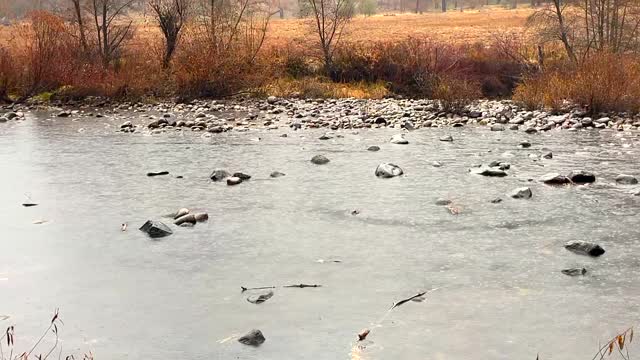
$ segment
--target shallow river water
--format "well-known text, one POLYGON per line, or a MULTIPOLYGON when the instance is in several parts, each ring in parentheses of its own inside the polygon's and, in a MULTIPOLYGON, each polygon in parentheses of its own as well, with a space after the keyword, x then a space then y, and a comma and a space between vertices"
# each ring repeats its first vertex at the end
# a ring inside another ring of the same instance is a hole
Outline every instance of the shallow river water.
POLYGON ((554 132, 533 135, 510 131, 496 132, 480 127, 417 130, 406 135, 410 145, 391 145, 387 140, 399 130, 342 131, 343 137, 325 141, 316 140, 325 131, 257 130, 201 137, 201 133, 150 135, 117 133, 115 121, 55 119, 30 114, 27 121, 0 124, 0 314, 1 328, 16 324, 16 349, 27 349, 46 327, 54 309, 59 307, 64 324, 60 331, 64 354, 92 351, 96 359, 450 359, 536 359, 591 359, 599 346, 616 333, 638 323, 640 312, 640 232, 639 221, 640 198, 628 194, 633 188, 612 184, 619 173, 640 174, 640 143, 637 134, 608 131, 554 132), (174 228, 174 235, 154 241, 136 229, 148 219, 157 219, 181 207, 207 210, 210 220, 193 228, 174 228), (552 188, 529 180, 549 172, 565 172, 581 168, 597 173, 598 183, 588 187, 552 188), (277 288, 272 299, 258 306, 248 302, 240 287, 300 284, 322 284, 320 289, 277 288), (466 172, 471 165, 504 160, 513 164, 507 178, 483 178, 466 172), (608 252, 596 260, 571 253, 562 248, 568 240, 585 240, 600 243, 608 252), (234 188, 207 178, 215 167, 252 174, 253 179, 234 188), (385 180, 374 177, 374 170, 380 162, 394 162, 406 171, 403 177, 385 180), (231 338, 255 328, 262 330, 267 340, 258 348, 243 346, 231 338), (436 287, 424 303, 409 302, 386 314, 393 302, 436 287), (535 194, 531 200, 512 200, 504 194, 520 186, 530 186, 535 194), (438 198, 450 198, 461 212, 456 217, 434 202, 438 198), (568 277, 559 270, 584 266, 589 272, 583 277, 568 277), (554 152, 553 160, 533 161, 528 154, 539 154, 543 148, 554 152), (324 153, 332 162, 321 167, 310 163, 309 158, 324 153), (355 352, 356 334, 366 327, 372 332, 355 352), (172 176, 149 178, 146 172, 168 170, 172 176), (524 139, 534 144, 529 150, 516 147, 524 139), (277 169, 287 175, 273 180, 268 174, 277 169), (445 134, 453 134, 454 143, 437 141, 445 134), (40 205, 26 209, 20 205, 30 199, 40 205), (369 145, 381 145, 380 152, 365 151, 369 145), (126 233, 119 230, 124 222, 130 224, 126 233), (440 161, 444 166, 435 169, 431 162, 440 161), (502 204, 489 202, 502 196, 502 204))

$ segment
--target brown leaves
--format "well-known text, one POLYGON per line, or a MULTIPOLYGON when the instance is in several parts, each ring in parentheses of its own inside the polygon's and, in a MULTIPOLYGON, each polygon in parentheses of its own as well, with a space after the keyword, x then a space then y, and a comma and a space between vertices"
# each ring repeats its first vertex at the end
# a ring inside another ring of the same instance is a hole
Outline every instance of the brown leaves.
POLYGON ((625 337, 624 335, 618 335, 617 339, 618 345, 621 351, 622 350, 624 349, 625 337))

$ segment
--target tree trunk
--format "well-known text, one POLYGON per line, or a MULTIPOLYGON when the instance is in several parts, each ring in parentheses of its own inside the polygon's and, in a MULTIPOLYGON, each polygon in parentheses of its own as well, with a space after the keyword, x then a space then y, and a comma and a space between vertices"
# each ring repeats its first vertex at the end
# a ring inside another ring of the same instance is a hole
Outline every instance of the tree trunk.
POLYGON ((442 12, 446 12, 447 10, 447 0, 442 0, 441 3, 441 8, 442 12))
POLYGON ((86 40, 84 24, 82 15, 82 11, 80 5, 80 0, 73 0, 73 2, 76 18, 78 24, 79 30, 80 41, 82 49, 85 54, 85 56, 88 52, 88 46, 86 40))

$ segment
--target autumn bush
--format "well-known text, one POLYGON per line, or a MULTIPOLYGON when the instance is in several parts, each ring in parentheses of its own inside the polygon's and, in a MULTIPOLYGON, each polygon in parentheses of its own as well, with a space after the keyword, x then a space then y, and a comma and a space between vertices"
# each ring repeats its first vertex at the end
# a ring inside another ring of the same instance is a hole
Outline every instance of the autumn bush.
POLYGON ((530 108, 548 108, 554 110, 560 110, 564 102, 582 106, 593 113, 605 111, 640 111, 640 63, 637 55, 616 54, 605 52, 601 52, 592 55, 576 66, 567 65, 556 65, 541 72, 528 77, 518 86, 513 98, 530 108))

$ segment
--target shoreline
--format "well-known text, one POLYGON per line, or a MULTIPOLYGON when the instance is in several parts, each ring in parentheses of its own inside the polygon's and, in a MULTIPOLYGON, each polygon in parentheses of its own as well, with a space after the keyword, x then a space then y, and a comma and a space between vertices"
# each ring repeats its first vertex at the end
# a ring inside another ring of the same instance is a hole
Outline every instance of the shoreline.
POLYGON ((155 134, 172 129, 218 133, 230 131, 246 131, 252 128, 272 130, 288 126, 294 130, 324 128, 331 130, 371 128, 390 128, 411 130, 434 127, 461 127, 469 125, 487 126, 493 131, 515 130, 532 133, 556 130, 576 131, 582 129, 613 129, 621 131, 640 129, 640 118, 624 113, 603 113, 592 117, 585 111, 576 107, 557 113, 539 110, 529 111, 510 100, 476 100, 459 112, 445 111, 437 100, 391 98, 379 99, 313 99, 277 98, 272 96, 266 99, 195 100, 187 103, 166 102, 152 103, 113 102, 101 99, 91 99, 87 101, 50 104, 16 104, 0 107, 0 123, 25 119, 25 113, 42 112, 50 113, 49 117, 90 119, 107 117, 117 120, 124 120, 119 129, 124 132, 139 132, 149 129, 155 134))

